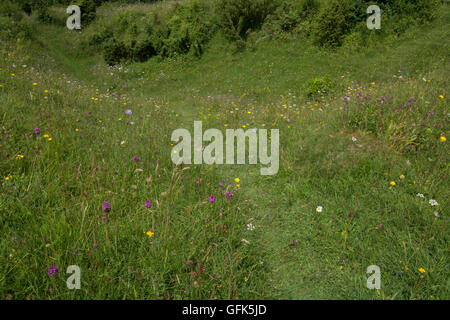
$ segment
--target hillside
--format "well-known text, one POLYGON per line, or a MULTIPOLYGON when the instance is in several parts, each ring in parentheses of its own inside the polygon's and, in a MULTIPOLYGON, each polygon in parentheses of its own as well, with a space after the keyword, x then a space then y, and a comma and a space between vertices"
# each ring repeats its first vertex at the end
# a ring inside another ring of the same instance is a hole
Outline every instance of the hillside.
POLYGON ((50 23, 21 12, 18 32, 5 15, 0 22, 0 156, 1 188, 0 203, 0 299, 449 299, 448 225, 449 173, 449 69, 450 7, 442 1, 432 21, 412 25, 398 34, 383 30, 376 36, 353 28, 339 46, 320 46, 315 35, 304 36, 305 25, 275 34, 265 33, 277 23, 264 24, 237 40, 216 29, 193 50, 194 44, 181 54, 171 32, 159 49, 151 37, 154 54, 141 59, 135 46, 128 46, 134 39, 142 40, 145 32, 114 29, 111 37, 130 51, 119 60, 108 60, 108 41, 94 43, 116 18, 129 27, 133 21, 139 29, 149 18, 136 19, 136 12, 150 16, 155 7, 176 22, 170 8, 176 0, 154 4, 127 4, 107 3, 97 8, 97 17, 79 32, 65 28, 64 5, 58 4, 49 9, 50 23), (279 129, 279 171, 273 175, 261 175, 261 165, 175 165, 171 159, 175 142, 170 139, 174 130, 182 127, 193 133, 194 121, 202 121, 203 132, 207 129, 279 129), (81 290, 66 289, 66 268, 75 264, 82 269, 81 290), (381 268, 381 290, 367 289, 367 268, 373 264, 381 268))

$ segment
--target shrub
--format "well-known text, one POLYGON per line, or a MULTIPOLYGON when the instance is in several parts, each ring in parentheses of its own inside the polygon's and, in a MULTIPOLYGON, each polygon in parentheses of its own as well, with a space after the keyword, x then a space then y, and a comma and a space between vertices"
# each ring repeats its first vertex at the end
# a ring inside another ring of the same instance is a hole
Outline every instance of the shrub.
POLYGON ((261 27, 268 14, 274 11, 277 6, 277 2, 272 0, 219 0, 217 6, 216 10, 219 22, 224 32, 227 37, 234 40, 245 39, 249 30, 254 30, 261 27))
POLYGON ((210 39, 214 31, 214 25, 210 19, 209 9, 204 2, 192 1, 178 7, 175 12, 169 20, 167 25, 168 29, 168 37, 163 40, 165 49, 165 54, 169 56, 176 54, 184 54, 190 52, 196 55, 200 55, 203 51, 203 47, 210 39))
POLYGON ((118 41, 114 39, 108 39, 110 40, 106 41, 103 47, 103 55, 105 62, 109 65, 113 65, 118 64, 128 59, 129 58, 129 54, 127 49, 124 43, 120 41, 118 41))
POLYGON ((328 75, 320 77, 314 78, 308 81, 306 88, 306 95, 311 98, 315 98, 315 99, 326 95, 330 93, 333 87, 333 83, 329 76, 328 75))
POLYGON ((355 21, 353 8, 349 0, 330 0, 326 5, 321 8, 313 30, 315 43, 321 46, 334 47, 341 45, 345 36, 350 30, 355 21))

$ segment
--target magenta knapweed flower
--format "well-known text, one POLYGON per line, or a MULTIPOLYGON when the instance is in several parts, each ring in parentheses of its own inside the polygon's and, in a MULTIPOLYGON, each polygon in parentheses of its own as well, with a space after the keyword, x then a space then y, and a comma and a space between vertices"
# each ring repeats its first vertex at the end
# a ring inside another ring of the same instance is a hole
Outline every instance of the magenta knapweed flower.
POLYGON ((52 266, 50 267, 49 267, 47 272, 49 276, 53 276, 57 274, 59 270, 58 269, 56 266, 52 266))
POLYGON ((111 210, 111 206, 110 203, 105 201, 105 202, 102 203, 102 211, 107 212, 109 212, 111 210))
POLYGON ((221 187, 223 187, 223 182, 220 182, 219 185, 221 187))
POLYGON ((40 134, 40 129, 39 128, 35 128, 34 130, 35 134, 40 134))
POLYGON ((146 200, 145 203, 145 207, 151 207, 151 203, 150 200, 146 200))
POLYGON ((189 265, 193 265, 194 263, 194 261, 193 260, 189 260, 188 263, 189 265))
POLYGON ((101 219, 102 221, 106 221, 107 220, 107 216, 102 216, 101 219))
POLYGON ((232 198, 232 193, 231 192, 227 192, 226 196, 228 199, 232 198))
POLYGON ((214 201, 215 203, 215 198, 212 194, 209 198, 209 202, 213 203, 214 201))
POLYGON ((93 246, 93 248, 97 248, 98 247, 98 243, 94 243, 93 246))
POLYGON ((139 162, 141 160, 136 156, 135 155, 133 159, 135 162, 139 162))

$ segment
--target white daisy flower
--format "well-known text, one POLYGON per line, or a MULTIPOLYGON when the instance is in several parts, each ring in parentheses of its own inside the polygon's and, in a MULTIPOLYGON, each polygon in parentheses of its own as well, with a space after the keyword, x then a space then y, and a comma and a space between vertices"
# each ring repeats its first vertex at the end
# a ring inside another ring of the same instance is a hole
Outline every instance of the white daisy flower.
POLYGON ((436 200, 432 199, 430 199, 429 202, 430 205, 433 206, 437 206, 438 204, 436 200))
POLYGON ((318 206, 316 209, 316 212, 321 213, 323 211, 323 207, 322 206, 318 206))

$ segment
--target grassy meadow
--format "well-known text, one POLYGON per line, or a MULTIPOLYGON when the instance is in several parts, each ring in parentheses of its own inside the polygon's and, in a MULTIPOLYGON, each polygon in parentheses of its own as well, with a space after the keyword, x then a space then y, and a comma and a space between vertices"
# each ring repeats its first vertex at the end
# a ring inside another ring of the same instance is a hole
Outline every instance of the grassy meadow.
POLYGON ((276 37, 249 36, 245 48, 234 48, 222 33, 214 34, 200 56, 188 54, 108 65, 98 47, 87 44, 90 35, 103 28, 107 20, 123 11, 143 11, 173 5, 173 0, 166 4, 105 4, 98 8, 98 18, 79 32, 65 28, 65 6, 51 7, 52 23, 41 22, 33 15, 22 17, 21 24, 29 29, 27 34, 8 35, 8 24, 0 24, 0 299, 432 299, 449 299, 449 284, 449 135, 450 4, 441 2, 435 19, 429 23, 411 26, 398 36, 390 36, 355 47, 345 43, 336 49, 318 47, 312 39, 285 32, 276 37), (280 166, 277 175, 261 176, 260 165, 173 165, 171 133, 180 127, 193 131, 194 120, 203 121, 203 128, 280 129, 280 166), (66 268, 72 264, 81 267, 81 290, 68 290, 66 268), (381 269, 381 290, 367 289, 367 269, 372 264, 381 269))

